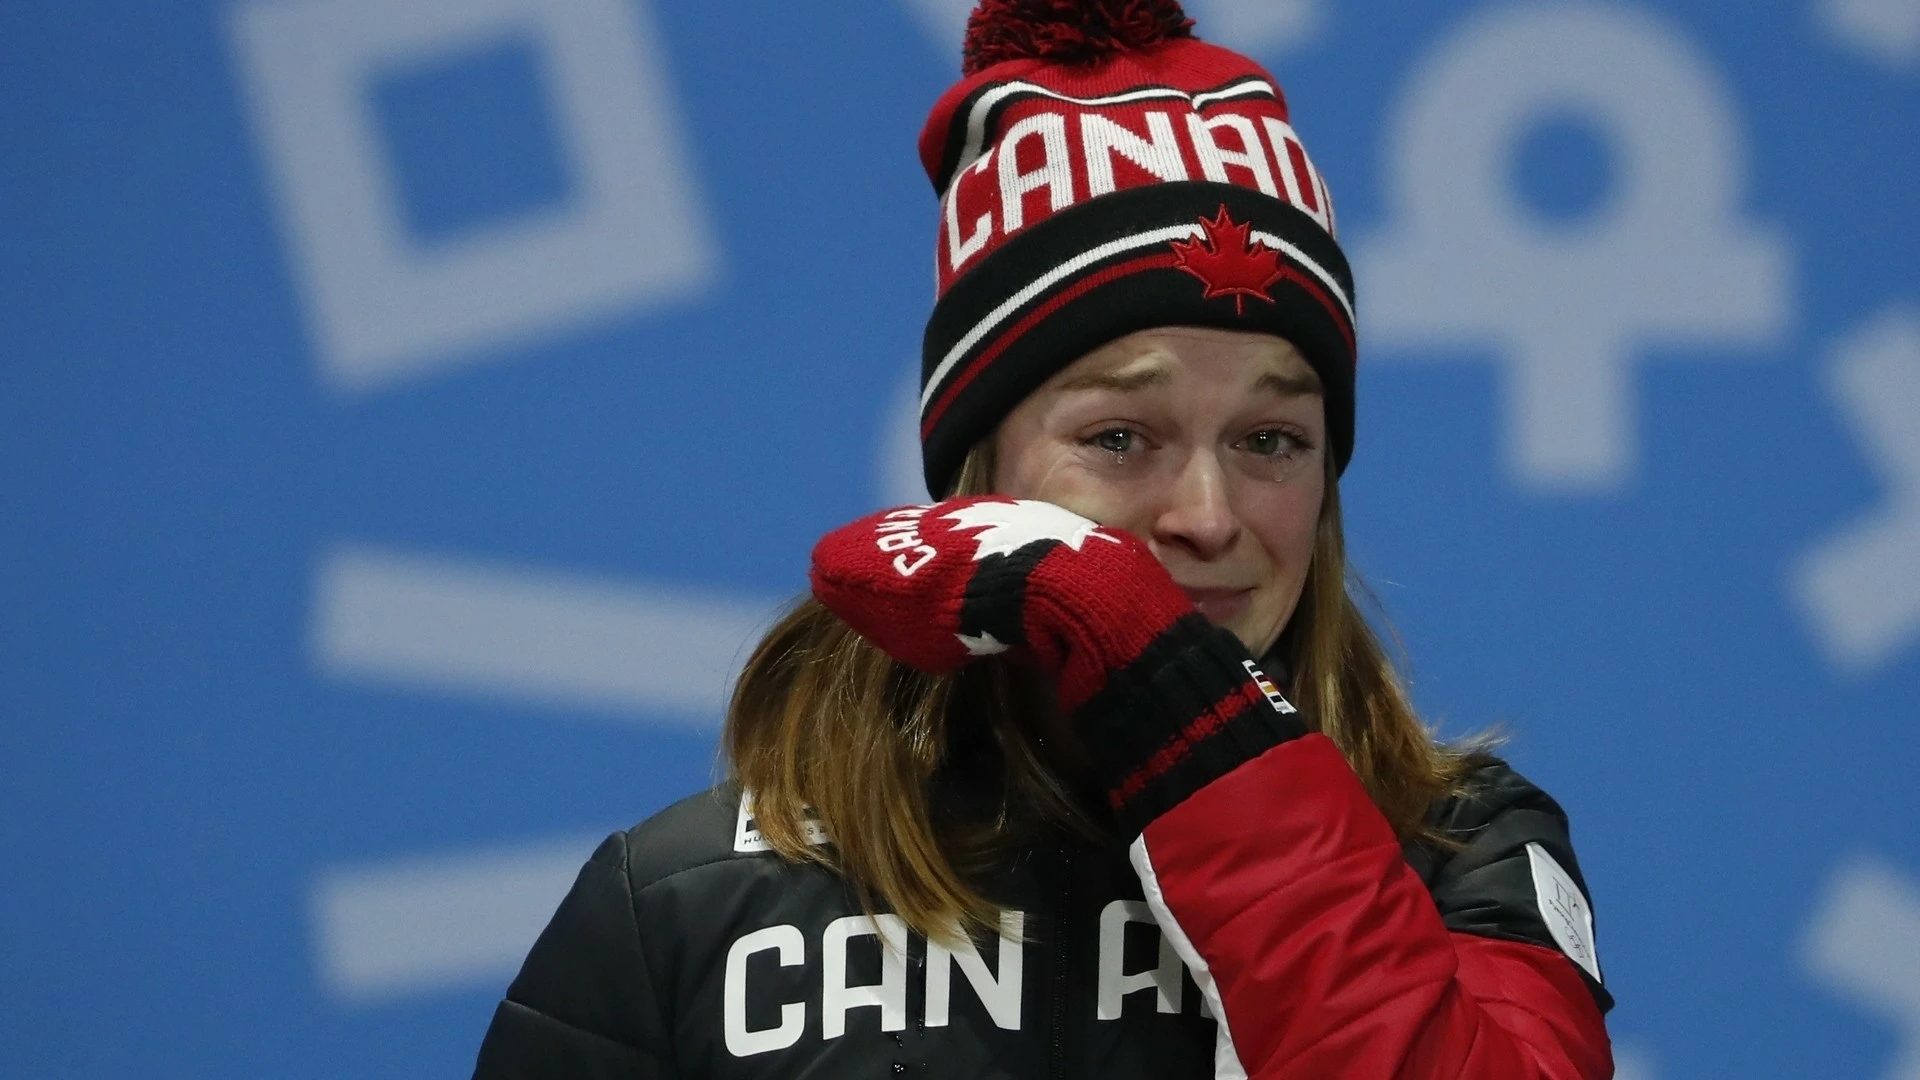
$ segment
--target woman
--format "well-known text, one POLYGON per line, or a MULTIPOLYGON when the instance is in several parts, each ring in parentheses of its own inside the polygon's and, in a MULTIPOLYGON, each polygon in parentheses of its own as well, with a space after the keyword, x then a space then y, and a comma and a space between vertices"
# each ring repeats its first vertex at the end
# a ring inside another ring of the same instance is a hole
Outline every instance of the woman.
POLYGON ((970 22, 966 79, 940 100, 920 144, 942 202, 939 297, 927 331, 922 430, 929 487, 944 501, 879 513, 833 532, 814 549, 813 595, 768 634, 741 675, 725 737, 733 780, 608 840, 585 868, 495 1014, 476 1075, 627 1077, 1607 1077, 1612 1071, 1588 900, 1557 804, 1493 758, 1433 743, 1347 593, 1337 482, 1353 446, 1352 288, 1327 196, 1270 77, 1245 58, 1197 41, 1172 0, 986 0, 970 22))

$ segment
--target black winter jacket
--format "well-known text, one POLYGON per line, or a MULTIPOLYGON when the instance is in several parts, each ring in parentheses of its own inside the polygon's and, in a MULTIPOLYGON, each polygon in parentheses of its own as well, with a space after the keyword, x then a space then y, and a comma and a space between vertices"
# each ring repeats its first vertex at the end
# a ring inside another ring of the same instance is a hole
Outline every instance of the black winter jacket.
MULTIPOLYGON (((842 879, 819 867, 789 864, 766 849, 737 790, 723 786, 684 800, 629 831, 612 835, 593 855, 499 1005, 479 1055, 478 1080, 546 1077, 711 1080, 923 1077, 1133 1079, 1247 1075, 1217 1054, 1216 1025, 1191 974, 1150 910, 1126 848, 1066 840, 1031 846, 1013 857, 984 891, 1008 910, 1000 938, 950 950, 905 933, 894 915, 868 918, 842 879)), ((1591 1014, 1590 1027, 1611 1003, 1591 955, 1570 966, 1547 921, 1556 916, 1528 848, 1541 849, 1585 891, 1559 806, 1505 765, 1494 762, 1477 773, 1471 794, 1436 809, 1437 819, 1463 847, 1458 851, 1408 847, 1404 854, 1455 941, 1550 951, 1583 1002, 1537 1004, 1591 1014)), ((1274 1001, 1274 1024, 1319 1008, 1313 1000, 1274 1001)), ((1249 1021, 1236 1019, 1236 1042, 1249 1021)))

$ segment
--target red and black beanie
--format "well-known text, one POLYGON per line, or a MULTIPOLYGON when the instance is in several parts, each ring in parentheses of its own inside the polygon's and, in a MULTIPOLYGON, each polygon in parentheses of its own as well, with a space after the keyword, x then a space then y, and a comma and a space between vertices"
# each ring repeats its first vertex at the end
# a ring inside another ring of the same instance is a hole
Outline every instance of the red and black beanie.
POLYGON ((1287 103, 1274 78, 1247 57, 1197 39, 1177 0, 983 0, 970 18, 961 81, 938 100, 920 138, 920 156, 940 198, 941 223, 936 247, 938 298, 924 338, 920 418, 926 477, 931 493, 946 493, 969 449, 1049 377, 1079 357, 1128 333, 1160 326, 1199 325, 1274 334, 1298 347, 1323 383, 1331 453, 1342 471, 1352 453, 1355 344, 1352 276, 1336 240, 1333 207, 1324 183, 1290 124, 1287 103))

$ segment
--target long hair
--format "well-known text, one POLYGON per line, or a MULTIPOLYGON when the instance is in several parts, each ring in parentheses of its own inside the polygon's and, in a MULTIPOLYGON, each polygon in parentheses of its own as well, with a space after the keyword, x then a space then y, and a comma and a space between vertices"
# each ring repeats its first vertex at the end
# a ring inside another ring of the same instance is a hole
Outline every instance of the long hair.
MULTIPOLYGON (((945 677, 923 674, 893 660, 808 596, 771 629, 750 656, 735 689, 722 738, 731 777, 750 795, 758 828, 772 848, 788 860, 826 865, 845 877, 868 907, 887 906, 915 931, 938 941, 998 925, 998 910, 968 881, 1019 828, 1042 824, 1097 837, 1100 828, 1059 768, 1057 752, 1033 721, 1046 690, 1013 665, 986 659, 945 677), (934 791, 957 756, 993 771, 991 807, 984 813, 950 814, 934 791), (810 815, 825 828, 832 845, 810 843, 810 815)), ((1434 801, 1458 790, 1479 757, 1478 746, 1442 746, 1416 716, 1384 648, 1352 597, 1359 584, 1349 580, 1337 485, 1329 474, 1308 577, 1279 649, 1293 676, 1293 698, 1308 726, 1329 736, 1343 751, 1371 798, 1402 838, 1444 843, 1426 820, 1434 801)), ((991 492, 993 465, 989 443, 967 457, 951 495, 991 492)))

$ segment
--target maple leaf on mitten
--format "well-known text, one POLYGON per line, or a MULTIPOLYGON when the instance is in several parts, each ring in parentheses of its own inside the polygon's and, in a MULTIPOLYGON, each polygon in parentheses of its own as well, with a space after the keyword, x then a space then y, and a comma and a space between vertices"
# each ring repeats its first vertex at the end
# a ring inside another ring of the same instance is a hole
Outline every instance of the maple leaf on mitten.
POLYGON ((1305 733, 1292 709, 1231 632, 1204 619, 1143 541, 1046 502, 985 495, 884 511, 829 533, 814 549, 811 579, 815 597, 859 633, 898 661, 933 674, 952 671, 980 656, 1009 652, 1054 679, 1061 709, 1074 719, 1123 826, 1134 829, 1212 779, 1274 744, 1305 733))
MULTIPOLYGON (((902 663, 934 673, 952 671, 977 656, 997 654, 1028 642, 1026 611, 1028 577, 1038 563, 1057 547, 1080 553, 1092 545, 1141 548, 1137 541, 1102 529, 1094 522, 1048 502, 988 496, 946 500, 938 504, 903 507, 875 514, 828 534, 815 548, 812 581, 815 596, 861 634, 902 663)), ((1116 563, 1115 578, 1129 577, 1126 563, 1144 557, 1151 573, 1166 574, 1143 548, 1116 563)), ((1039 642, 1043 657, 1058 652, 1051 642, 1039 642)))

